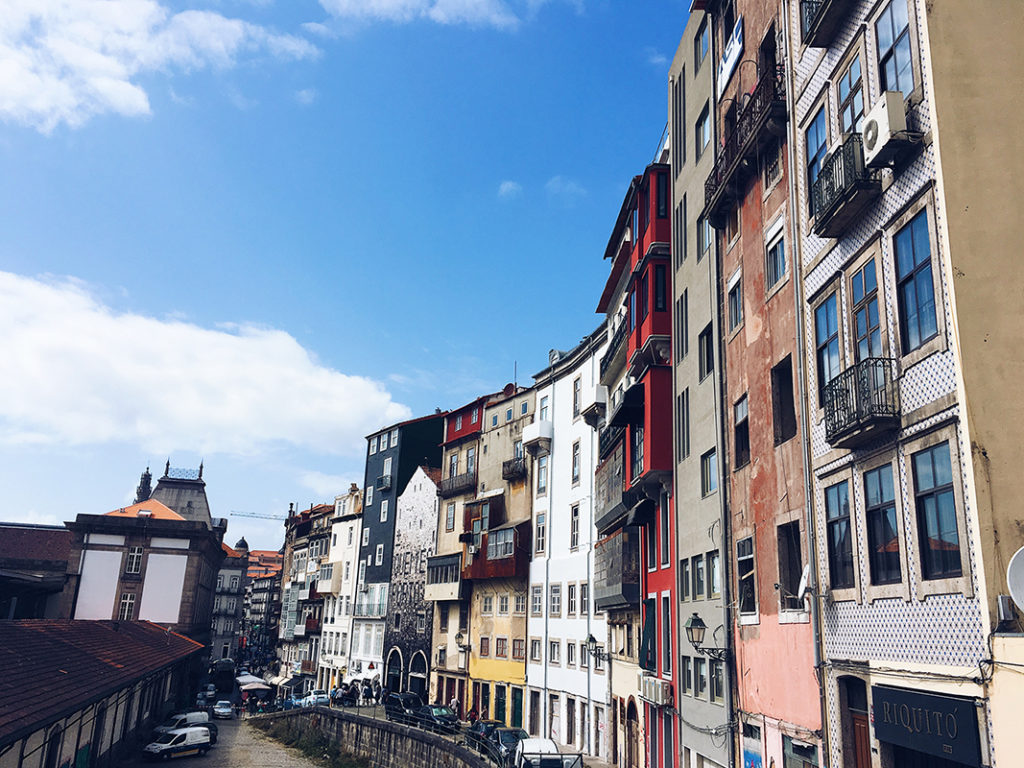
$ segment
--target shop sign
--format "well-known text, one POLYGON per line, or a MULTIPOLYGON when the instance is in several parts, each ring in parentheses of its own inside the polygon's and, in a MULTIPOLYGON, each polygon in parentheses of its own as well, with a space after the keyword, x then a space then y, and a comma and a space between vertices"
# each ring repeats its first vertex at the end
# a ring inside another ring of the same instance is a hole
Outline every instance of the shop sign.
POLYGON ((975 699, 929 694, 884 686, 872 686, 872 710, 875 735, 879 740, 972 766, 981 766, 980 741, 975 699))
POLYGON ((717 96, 720 98, 732 74, 739 62, 743 47, 743 18, 741 15, 737 20, 730 37, 724 48, 723 56, 719 64, 717 76, 717 96))

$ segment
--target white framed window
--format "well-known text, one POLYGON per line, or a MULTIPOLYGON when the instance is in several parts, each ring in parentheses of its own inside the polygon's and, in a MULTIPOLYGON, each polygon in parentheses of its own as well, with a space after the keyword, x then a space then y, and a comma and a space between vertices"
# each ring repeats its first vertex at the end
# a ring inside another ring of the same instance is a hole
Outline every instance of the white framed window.
POLYGON ((373 502, 373 497, 374 489, 372 485, 368 485, 365 489, 364 500, 364 505, 369 508, 373 502))
POLYGON ((137 574, 141 572, 141 568, 143 551, 143 547, 132 547, 129 549, 126 563, 125 572, 129 574, 137 574))
POLYGON ((379 437, 375 436, 369 439, 369 454, 376 454, 378 447, 378 438, 379 437))
POLYGON ((368 546, 369 542, 369 532, 370 534, 369 528, 364 528, 362 536, 362 546, 364 547, 368 546))
POLYGON ((541 399, 539 420, 544 421, 549 420, 549 397, 544 395, 541 399))
POLYGON ((396 447, 398 443, 399 435, 399 429, 393 429, 390 434, 390 444, 392 448, 396 447))
POLYGON ((459 432, 462 428, 462 415, 460 414, 456 416, 455 425, 455 430, 459 432))
POLYGON ((379 566, 383 564, 383 560, 384 548, 383 543, 377 544, 375 555, 375 565, 379 566))
POLYGON ((119 606, 118 617, 120 621, 127 621, 132 619, 134 615, 134 608, 136 597, 135 593, 122 593, 119 606))
POLYGON ((382 499, 380 503, 380 522, 386 522, 388 518, 389 506, 389 499, 382 499))

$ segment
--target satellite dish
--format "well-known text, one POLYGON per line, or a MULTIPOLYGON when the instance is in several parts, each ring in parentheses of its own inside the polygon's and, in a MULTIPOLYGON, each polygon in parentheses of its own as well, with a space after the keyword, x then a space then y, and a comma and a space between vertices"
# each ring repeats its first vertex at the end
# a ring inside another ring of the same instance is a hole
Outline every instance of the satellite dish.
POLYGON ((810 565, 808 562, 804 567, 797 591, 797 598, 803 600, 807 592, 809 584, 810 569, 810 565))
POLYGON ((1024 611, 1024 547, 1021 547, 1012 557, 1007 568, 1007 582, 1010 595, 1017 608, 1024 611))
POLYGON ((868 150, 873 150, 879 137, 879 127, 877 119, 870 119, 866 124, 864 130, 864 138, 865 144, 868 150))

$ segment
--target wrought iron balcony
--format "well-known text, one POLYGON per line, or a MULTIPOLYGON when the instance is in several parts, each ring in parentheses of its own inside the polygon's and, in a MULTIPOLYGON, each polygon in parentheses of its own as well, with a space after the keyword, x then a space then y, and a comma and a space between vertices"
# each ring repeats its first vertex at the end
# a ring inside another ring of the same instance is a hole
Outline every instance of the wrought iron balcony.
POLYGON ((803 43, 810 47, 827 47, 831 42, 844 19, 851 4, 849 0, 800 0, 801 31, 803 43))
POLYGON ((475 471, 448 477, 442 479, 439 495, 445 498, 467 492, 475 490, 476 484, 476 474, 475 471))
POLYGON ((876 439, 898 428, 900 421, 899 388, 895 361, 888 358, 867 358, 842 372, 825 386, 823 393, 826 439, 835 448, 853 448, 876 439))
POLYGON ((609 372, 616 372, 625 362, 625 343, 628 337, 628 322, 623 318, 612 335, 606 353, 600 361, 600 377, 603 384, 606 377, 609 372))
POLYGON ((735 127, 722 146, 712 171, 705 183, 705 204, 703 212, 713 227, 720 229, 724 227, 728 212, 734 202, 742 195, 743 185, 750 175, 757 172, 757 155, 769 139, 783 135, 785 122, 787 118, 784 67, 780 64, 774 69, 763 74, 738 118, 735 127))
POLYGON ((502 477, 506 480, 516 480, 526 478, 526 461, 524 457, 519 457, 504 461, 502 465, 502 477))
POLYGON ((385 491, 391 489, 392 481, 391 475, 382 475, 376 479, 375 487, 377 491, 385 491))
POLYGON ((881 183, 879 173, 866 167, 864 161, 862 138, 859 134, 851 134, 835 152, 825 159, 811 188, 812 214, 814 218, 814 233, 820 237, 838 237, 881 193, 881 183))

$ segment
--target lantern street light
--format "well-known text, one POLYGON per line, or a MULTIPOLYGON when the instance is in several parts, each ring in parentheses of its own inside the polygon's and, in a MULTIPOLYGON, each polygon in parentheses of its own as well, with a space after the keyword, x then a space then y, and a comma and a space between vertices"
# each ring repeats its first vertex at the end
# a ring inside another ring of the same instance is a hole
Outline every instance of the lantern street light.
POLYGON ((700 653, 702 653, 715 660, 720 662, 724 662, 728 655, 728 649, 707 647, 703 646, 707 626, 695 611, 684 625, 687 639, 693 648, 700 653))
POLYGON ((464 642, 465 638, 464 634, 460 631, 454 636, 455 643, 460 650, 461 651, 468 652, 470 649, 470 644, 464 642))

